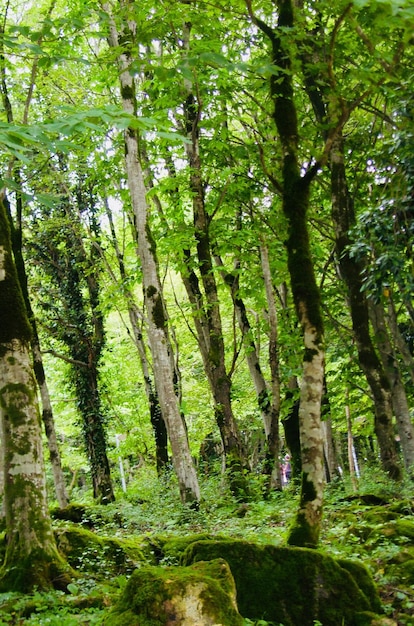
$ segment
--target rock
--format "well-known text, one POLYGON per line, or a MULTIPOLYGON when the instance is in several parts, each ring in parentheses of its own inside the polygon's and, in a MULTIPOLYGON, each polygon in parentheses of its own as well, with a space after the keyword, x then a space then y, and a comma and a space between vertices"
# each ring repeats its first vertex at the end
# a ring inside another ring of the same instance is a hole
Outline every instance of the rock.
POLYGON ((188 567, 165 567, 145 566, 135 571, 129 580, 119 601, 112 610, 104 623, 108 626, 167 626, 243 626, 244 620, 237 611, 235 583, 227 563, 220 558, 207 563, 200 562, 188 567))
POLYGON ((182 564, 187 565, 201 561, 218 558, 224 559, 229 565, 236 584, 238 609, 241 615, 252 620, 265 620, 292 626, 313 626, 314 622, 319 620, 324 626, 356 626, 360 624, 368 625, 368 621, 357 621, 357 615, 366 612, 378 613, 381 609, 378 593, 367 570, 358 563, 338 562, 316 550, 290 547, 277 547, 270 545, 258 545, 242 541, 230 540, 221 542, 209 541, 199 541, 189 546, 183 554, 182 564))
POLYGON ((142 545, 132 539, 124 539, 101 537, 84 528, 79 528, 74 525, 73 527, 60 528, 55 530, 55 537, 58 548, 70 565, 77 571, 88 574, 96 578, 105 578, 130 573, 143 561, 147 559, 142 550, 142 545))

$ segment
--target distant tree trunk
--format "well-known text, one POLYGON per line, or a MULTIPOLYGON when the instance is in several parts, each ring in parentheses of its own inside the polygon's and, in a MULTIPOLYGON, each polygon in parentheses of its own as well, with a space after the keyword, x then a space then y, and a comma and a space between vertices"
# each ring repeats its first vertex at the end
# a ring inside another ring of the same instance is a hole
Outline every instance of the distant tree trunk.
POLYGON ((168 450, 168 436, 157 393, 151 376, 142 328, 144 324, 143 317, 139 310, 132 293, 127 284, 127 276, 123 256, 119 247, 110 207, 106 204, 106 210, 110 226, 112 240, 118 264, 122 285, 122 289, 127 303, 128 313, 133 335, 133 339, 138 352, 139 357, 144 380, 145 390, 149 406, 150 418, 154 434, 156 453, 156 462, 157 472, 159 476, 163 473, 169 463, 168 450))
POLYGON ((414 471, 414 428, 411 421, 410 410, 406 392, 401 377, 398 362, 389 337, 387 329, 384 311, 381 303, 370 303, 370 315, 375 335, 375 339, 386 375, 390 384, 392 404, 395 417, 406 470, 414 471))
POLYGON ((291 471, 291 478, 294 483, 300 484, 302 471, 301 449, 300 440, 299 409, 300 399, 298 398, 294 399, 293 389, 297 388, 297 382, 296 387, 292 386, 286 393, 286 400, 292 400, 292 404, 289 409, 287 415, 283 417, 282 421, 285 437, 286 445, 290 453, 291 471))
POLYGON ((349 232, 355 221, 353 202, 348 189, 345 167, 344 152, 344 144, 342 136, 339 132, 331 148, 332 217, 335 228, 336 250, 339 272, 347 287, 354 335, 358 352, 360 366, 365 375, 371 391, 374 403, 375 419, 375 431, 378 441, 383 469, 394 479, 399 480, 401 476, 401 472, 396 451, 392 420, 393 415, 390 390, 388 381, 374 347, 370 334, 368 304, 362 289, 361 269, 356 261, 349 253, 349 246, 351 242, 349 232))
MULTIPOLYGON (((177 476, 182 503, 199 503, 200 492, 196 473, 188 442, 187 432, 181 414, 174 384, 174 370, 171 345, 168 329, 168 319, 159 276, 156 254, 156 245, 152 235, 148 217, 148 211, 145 186, 136 131, 130 128, 125 132, 126 168, 138 239, 138 246, 142 269, 144 297, 148 314, 148 333, 153 363, 156 388, 171 444, 174 468, 177 476)), ((104 2, 103 7, 109 16, 109 45, 116 50, 120 79, 122 103, 124 110, 133 116, 136 108, 134 79, 128 70, 131 59, 129 44, 123 45, 123 40, 132 43, 137 37, 135 22, 124 20, 122 38, 115 25, 110 6, 104 2)), ((128 7, 128 1, 122 5, 128 7)))
POLYGON ((283 156, 282 179, 279 190, 282 198, 282 205, 287 224, 287 236, 286 245, 291 286, 296 312, 303 332, 304 350, 301 381, 299 414, 302 466, 302 481, 299 508, 287 542, 294 545, 317 547, 321 525, 324 482, 323 459, 323 439, 321 425, 321 402, 323 391, 324 367, 324 341, 319 289, 316 282, 310 246, 307 218, 309 204, 310 184, 316 174, 315 168, 302 175, 298 156, 299 142, 299 131, 294 93, 291 58, 284 39, 279 32, 285 33, 294 26, 294 3, 289 0, 278 0, 276 4, 278 11, 278 23, 275 29, 264 23, 252 13, 251 2, 247 3, 252 19, 269 39, 272 46, 272 62, 278 70, 270 79, 270 92, 274 105, 274 120, 280 141, 283 156))
MULTIPOLYGON (((189 274, 183 279, 190 301, 193 306, 193 317, 197 332, 197 336, 205 370, 210 386, 214 402, 216 422, 219 428, 223 444, 230 487, 234 495, 239 499, 244 499, 248 494, 248 484, 245 476, 248 469, 247 456, 242 443, 237 423, 233 413, 231 398, 231 381, 226 368, 225 359, 225 350, 219 300, 213 262, 212 248, 210 238, 210 219, 206 212, 199 145, 199 133, 200 105, 193 91, 193 83, 185 77, 184 84, 187 96, 184 103, 185 129, 188 141, 185 145, 190 171, 190 188, 192 196, 194 234, 197 258, 197 265, 204 293, 203 297, 198 279, 192 267, 192 257, 189 250, 185 251, 185 259, 189 274)), ((186 23, 183 28, 183 48, 188 53, 191 25, 186 23)))
MULTIPOLYGON (((94 201, 90 202, 89 189, 82 188, 86 181, 79 180, 76 199, 65 185, 61 185, 61 204, 47 212, 49 228, 40 227, 31 243, 40 264, 52 279, 58 298, 48 302, 47 311, 54 315, 51 333, 66 346, 68 354, 63 356, 71 365, 71 376, 76 395, 77 405, 82 420, 84 443, 90 466, 94 495, 105 504, 114 500, 107 450, 105 424, 99 388, 99 372, 101 356, 105 341, 104 322, 99 296, 100 292, 96 247, 92 244, 88 253, 82 233, 82 222, 79 212, 84 211, 82 218, 87 216, 92 237, 99 243, 99 228, 96 222, 94 201)), ((65 164, 62 157, 60 174, 64 176, 65 164)))
POLYGON ((27 277, 22 250, 22 229, 21 222, 22 210, 20 194, 17 194, 17 224, 14 224, 6 196, 3 201, 7 210, 11 231, 12 245, 15 263, 28 317, 32 327, 31 346, 33 358, 33 369, 41 397, 42 407, 42 418, 46 435, 54 481, 56 497, 60 508, 65 508, 69 502, 64 475, 62 469, 60 453, 58 444, 52 407, 44 369, 36 321, 32 308, 27 283, 27 277))
POLYGON ((355 492, 358 490, 358 483, 354 459, 354 446, 352 428, 352 424, 350 408, 349 403, 349 392, 346 388, 345 401, 345 411, 347 427, 347 444, 348 460, 350 476, 352 487, 355 492))
POLYGON ((262 242, 260 249, 261 263, 264 281, 268 313, 269 333, 269 345, 268 349, 271 380, 271 393, 263 394, 263 400, 267 402, 269 406, 268 410, 268 418, 269 426, 267 436, 266 459, 265 465, 269 476, 267 487, 268 494, 272 488, 278 489, 282 489, 281 476, 281 469, 279 461, 280 451, 280 437, 279 428, 280 406, 280 380, 279 357, 278 324, 276 304, 269 260, 269 252, 267 246, 262 242))
POLYGON ((413 383, 414 383, 414 359, 407 344, 398 327, 398 321, 392 294, 388 297, 387 318, 387 323, 396 349, 400 354, 413 383))
POLYGON ((0 572, 0 590, 28 592, 34 588, 45 589, 52 587, 65 589, 70 580, 69 569, 58 552, 55 541, 48 509, 43 458, 41 424, 35 382, 30 361, 30 347, 31 331, 13 258, 8 220, 2 197, 0 203, 0 413, 2 429, 2 444, 4 448, 4 473, 5 483, 4 494, 7 541, 5 559, 0 572))
POLYGON ((327 385, 325 376, 324 383, 324 394, 322 400, 321 412, 322 418, 322 425, 324 444, 325 477, 327 482, 331 482, 334 477, 339 475, 337 469, 338 465, 333 434, 330 403, 328 393, 327 385))
POLYGON ((326 481, 331 482, 334 477, 338 476, 337 469, 337 465, 335 448, 334 444, 333 435, 332 422, 330 417, 322 420, 322 426, 324 442, 324 451, 325 469, 326 481))

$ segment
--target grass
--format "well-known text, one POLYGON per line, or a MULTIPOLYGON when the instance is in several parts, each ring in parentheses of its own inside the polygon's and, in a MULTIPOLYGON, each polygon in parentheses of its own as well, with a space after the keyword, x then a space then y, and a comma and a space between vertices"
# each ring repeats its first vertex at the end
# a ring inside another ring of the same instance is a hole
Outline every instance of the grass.
MULTIPOLYGON (((261 477, 252 480, 253 498, 243 506, 232 498, 220 477, 212 476, 202 479, 203 498, 198 511, 181 505, 174 477, 159 481, 154 471, 147 469, 129 487, 126 495, 119 492, 117 502, 107 506, 94 506, 86 494, 78 494, 78 502, 81 498, 87 507, 87 517, 82 521, 99 535, 123 538, 137 536, 150 539, 157 536, 184 536, 196 533, 218 534, 274 545, 283 545, 297 505, 297 495, 292 485, 281 493, 275 493, 267 500, 261 499, 261 477)), ((360 482, 358 492, 354 493, 346 481, 328 485, 326 489, 324 518, 319 549, 339 558, 353 558, 363 561, 371 571, 378 586, 386 613, 402 626, 414 624, 414 585, 401 584, 389 566, 399 555, 407 542, 407 537, 389 536, 382 532, 381 515, 396 503, 412 502, 413 484, 408 480, 398 485, 390 482, 378 469, 365 472, 360 482)), ((28 625, 75 626, 79 624, 93 626, 101 624, 108 608, 126 583, 127 576, 119 576, 108 582, 94 575, 92 562, 89 575, 84 572, 81 579, 71 586, 69 595, 60 592, 34 593, 30 595, 0 594, 0 626, 24 624, 28 625)), ((414 511, 405 508, 402 518, 414 522, 414 511)), ((257 626, 265 626, 266 622, 256 622, 257 626)), ((253 622, 246 620, 246 626, 252 626, 253 622)))

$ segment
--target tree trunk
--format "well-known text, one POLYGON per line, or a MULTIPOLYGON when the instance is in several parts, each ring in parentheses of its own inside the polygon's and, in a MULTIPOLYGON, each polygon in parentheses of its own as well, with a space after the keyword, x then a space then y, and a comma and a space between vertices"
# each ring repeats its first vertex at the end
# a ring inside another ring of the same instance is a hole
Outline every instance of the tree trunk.
POLYGON ((345 410, 347 429, 347 448, 349 469, 351 482, 353 491, 356 492, 358 489, 358 482, 355 465, 354 458, 354 446, 352 428, 352 424, 350 408, 349 403, 349 392, 346 388, 345 401, 345 410))
MULTIPOLYGON (((52 276, 63 303, 62 313, 56 308, 56 316, 63 315, 57 331, 58 337, 67 347, 72 368, 72 380, 75 390, 78 409, 82 419, 82 428, 86 451, 90 465, 94 496, 104 504, 114 501, 114 496, 107 453, 106 432, 99 388, 99 366, 105 339, 103 315, 99 299, 99 279, 96 260, 97 250, 94 245, 88 255, 80 232, 81 220, 75 209, 86 208, 88 204, 83 197, 82 180, 77 190, 77 199, 73 198, 67 188, 63 185, 62 194, 64 200, 52 215, 54 219, 47 233, 39 231, 34 244, 47 271, 52 276)), ((99 242, 99 234, 92 205, 89 212, 90 226, 94 238, 99 242)))
POLYGON ((0 590, 27 592, 34 588, 45 589, 53 586, 64 590, 70 580, 69 569, 57 550, 48 509, 42 445, 41 423, 34 379, 29 356, 31 331, 17 274, 12 253, 9 226, 2 198, 0 200, 0 412, 2 428, 2 444, 4 448, 4 494, 7 541, 5 559, 0 572, 0 590))
POLYGON ((33 358, 33 368, 42 403, 42 418, 46 435, 55 488, 56 497, 60 508, 65 508, 69 501, 61 463, 60 452, 57 439, 52 407, 44 369, 36 321, 32 308, 27 283, 27 277, 22 250, 22 233, 21 218, 22 210, 20 193, 17 194, 18 215, 17 226, 13 223, 8 201, 4 197, 4 204, 7 211, 11 230, 12 245, 16 268, 26 308, 28 318, 32 326, 31 347, 33 358))
POLYGON ((279 461, 280 449, 279 419, 280 415, 280 381, 279 358, 278 324, 276 304, 272 279, 267 245, 262 243, 260 249, 261 262, 265 289, 268 312, 269 334, 269 345, 268 349, 271 380, 271 393, 263 396, 267 401, 269 405, 268 415, 269 426, 267 434, 266 459, 265 465, 269 476, 269 480, 267 486, 267 492, 270 493, 271 488, 282 489, 281 473, 281 469, 279 461))
POLYGON ((410 375, 411 379, 414 384, 414 359, 407 344, 398 327, 398 320, 392 295, 391 293, 388 299, 387 316, 387 322, 395 347, 399 352, 410 375))
POLYGON ((154 434, 156 453, 156 464, 158 476, 161 476, 168 465, 169 461, 168 452, 168 436, 157 393, 154 387, 152 378, 150 374, 150 369, 142 329, 144 324, 143 317, 139 310, 132 293, 127 284, 127 276, 123 258, 117 239, 111 210, 106 202, 106 210, 110 226, 113 245, 118 263, 122 285, 122 289, 127 303, 128 313, 133 335, 133 339, 138 352, 139 357, 144 380, 145 390, 149 406, 150 418, 154 434))
POLYGON ((52 406, 47 383, 38 339, 36 325, 32 322, 33 333, 31 345, 33 358, 33 368, 40 394, 42 406, 42 420, 44 425, 47 442, 54 481, 56 497, 60 508, 68 507, 69 497, 67 492, 66 483, 62 468, 60 452, 56 432, 52 406))
MULTIPOLYGON (((131 127, 125 132, 126 166, 128 183, 135 220, 142 271, 144 296, 148 315, 148 334, 153 362, 155 382, 162 412, 165 421, 172 450, 173 464, 177 477, 182 503, 198 503, 200 494, 197 477, 189 446, 186 429, 181 414, 174 386, 174 372, 171 345, 168 330, 168 320, 159 277, 156 255, 156 247, 149 224, 146 191, 140 159, 137 133, 131 127)), ((129 71, 130 52, 127 46, 123 46, 112 16, 111 7, 105 3, 103 7, 109 16, 109 45, 117 50, 120 75, 121 93, 123 109, 129 114, 134 115, 135 109, 135 87, 133 78, 129 71)), ((136 40, 136 23, 124 21, 122 41, 128 34, 131 42, 136 40)))
POLYGON ((304 351, 300 392, 299 418, 302 464, 302 476, 300 501, 295 523, 290 531, 288 543, 294 545, 317 547, 321 525, 324 482, 323 459, 323 439, 321 425, 321 402, 323 391, 324 369, 324 350, 323 327, 319 292, 315 277, 307 225, 310 185, 315 173, 309 172, 302 176, 298 156, 299 132, 290 54, 280 36, 280 31, 286 32, 294 26, 294 9, 292 1, 278 0, 276 4, 278 9, 278 24, 275 30, 254 16, 248 3, 253 20, 269 39, 272 45, 272 60, 275 70, 270 82, 271 97, 274 103, 274 120, 280 140, 283 157, 281 193, 283 210, 287 223, 287 237, 286 244, 292 292, 296 311, 303 333, 304 351))
POLYGON ((392 346, 387 330, 386 322, 383 307, 381 303, 370 303, 370 315, 375 335, 376 342, 385 372, 388 378, 390 384, 392 404, 395 417, 406 470, 414 471, 414 428, 411 421, 410 410, 404 386, 402 381, 397 358, 392 346))
POLYGON ((351 242, 349 232, 355 221, 353 203, 348 190, 345 168, 343 138, 339 132, 331 148, 332 217, 335 228, 336 250, 339 272, 347 287, 353 330, 357 348, 360 366, 365 375, 371 391, 374 403, 375 419, 375 431, 378 441, 383 469, 394 479, 399 480, 401 476, 401 472, 396 451, 392 420, 392 405, 389 384, 374 347, 370 334, 368 304, 362 289, 361 269, 355 259, 349 255, 349 246, 351 242))
MULTIPOLYGON (((188 140, 185 146, 190 172, 190 188, 192 196, 194 235, 197 253, 197 264, 204 292, 203 298, 197 276, 191 267, 192 263, 190 251, 185 251, 185 258, 188 268, 188 276, 184 277, 184 281, 190 301, 193 305, 193 317, 196 327, 198 341, 214 402, 216 420, 222 439, 231 491, 239 499, 243 500, 248 494, 248 487, 246 476, 248 469, 247 457, 240 436, 236 420, 233 413, 231 401, 231 381, 226 368, 225 359, 225 350, 219 300, 213 262, 213 257, 209 231, 210 219, 206 212, 204 188, 202 177, 199 144, 199 133, 200 105, 193 91, 193 83, 185 77, 184 84, 187 95, 184 105, 185 129, 188 140)), ((185 53, 189 52, 191 24, 186 23, 183 28, 183 46, 185 53)))

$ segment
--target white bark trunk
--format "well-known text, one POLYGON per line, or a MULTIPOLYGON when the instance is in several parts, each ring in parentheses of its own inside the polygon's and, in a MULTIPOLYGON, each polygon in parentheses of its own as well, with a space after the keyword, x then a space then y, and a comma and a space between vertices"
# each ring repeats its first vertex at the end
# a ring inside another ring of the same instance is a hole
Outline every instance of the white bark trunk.
POLYGON ((2 442, 5 451, 4 464, 5 497, 8 544, 18 544, 19 553, 23 556, 27 556, 36 549, 45 549, 45 536, 54 543, 53 535, 48 512, 43 458, 41 424, 36 395, 36 386, 32 371, 27 344, 15 339, 7 345, 1 346, 5 353, 0 360, 0 410, 2 426, 2 442))
POLYGON ((317 340, 318 334, 315 328, 308 324, 304 328, 304 342, 305 350, 312 355, 311 359, 303 361, 303 366, 300 393, 299 417, 302 463, 302 480, 309 484, 314 491, 314 498, 306 501, 303 513, 310 526, 315 526, 320 519, 323 502, 324 481, 323 452, 323 434, 321 426, 321 402, 324 385, 324 352, 320 347, 317 340))
MULTIPOLYGON (((46 433, 51 465, 53 474, 56 497, 60 508, 66 508, 69 502, 64 475, 62 469, 60 453, 53 417, 52 407, 48 387, 45 379, 43 382, 38 381, 42 407, 42 413, 43 421, 46 433)), ((32 342, 32 351, 34 360, 41 364, 42 358, 38 342, 32 342)))
MULTIPOLYGON (((148 313, 148 335, 153 361, 155 383, 172 450, 173 464, 178 480, 182 502, 198 501, 201 497, 196 473, 189 447, 186 429, 181 414, 175 390, 167 316, 155 254, 155 243, 152 238, 148 218, 148 208, 146 198, 146 191, 139 153, 137 135, 132 129, 128 129, 125 134, 126 155, 125 159, 128 182, 138 238, 138 246, 142 269, 144 295, 148 313)), ((129 58, 127 50, 119 52, 118 58, 123 108, 127 113, 134 115, 135 103, 133 78, 129 71, 129 58)), ((119 36, 108 4, 103 4, 110 17, 110 31, 109 44, 115 49, 120 50, 119 36)), ((136 27, 135 23, 129 22, 125 26, 130 35, 135 35, 136 27)))
POLYGON ((407 397, 404 386, 402 382, 398 361, 389 336, 386 323, 385 313, 381 304, 370 303, 370 313, 371 321, 374 327, 376 340, 384 370, 390 384, 391 398, 393 410, 396 419, 397 427, 404 459, 404 465, 407 470, 414 469, 414 428, 411 421, 410 410, 407 397))

